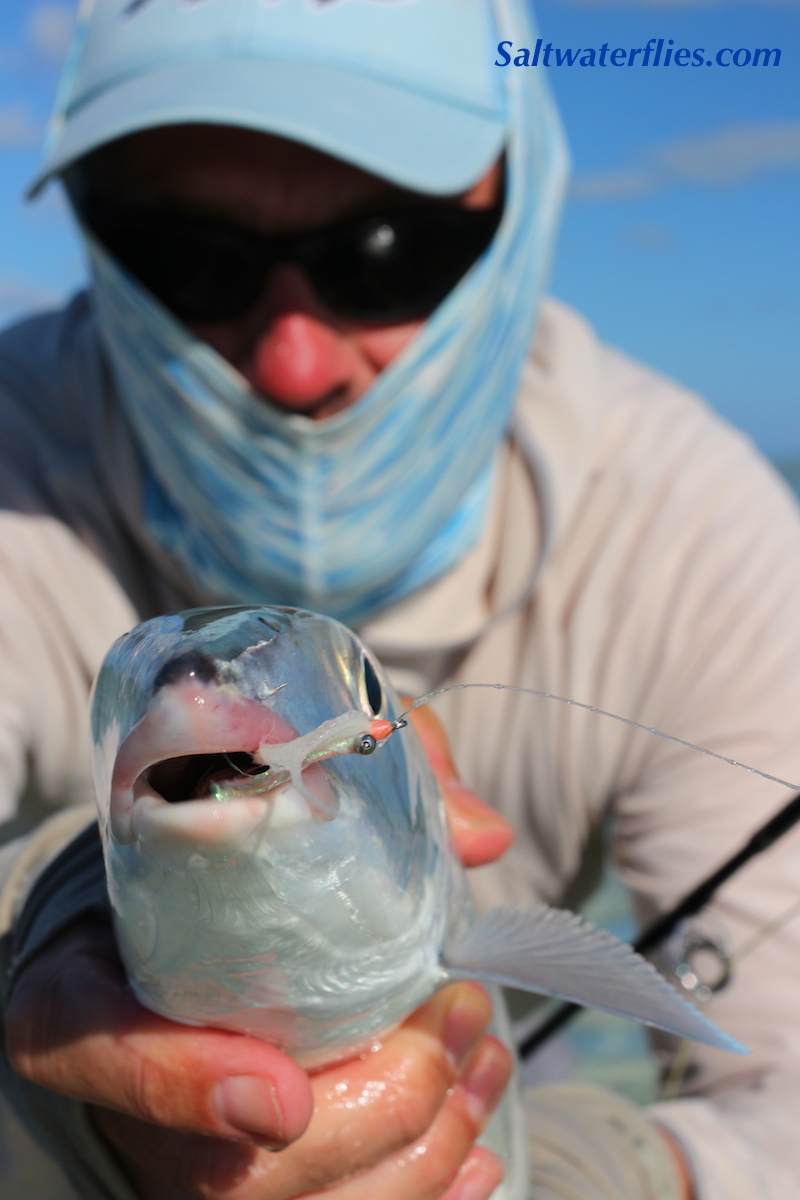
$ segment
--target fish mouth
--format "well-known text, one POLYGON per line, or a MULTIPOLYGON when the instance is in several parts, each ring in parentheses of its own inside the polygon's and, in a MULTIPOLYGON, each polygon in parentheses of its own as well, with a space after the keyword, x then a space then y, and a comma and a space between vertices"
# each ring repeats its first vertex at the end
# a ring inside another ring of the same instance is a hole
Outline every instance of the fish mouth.
POLYGON ((109 819, 112 833, 117 842, 127 844, 139 839, 217 844, 236 842, 259 828, 278 827, 314 818, 314 800, 323 809, 334 801, 330 785, 318 765, 303 770, 303 796, 289 783, 267 791, 263 784, 270 774, 254 757, 261 747, 289 742, 299 737, 293 726, 265 706, 212 684, 186 680, 160 689, 146 713, 118 747, 111 783, 109 819), (254 776, 252 789, 244 786, 248 774, 254 776), (233 799, 223 794, 230 788, 233 799))
POLYGON ((154 792, 170 804, 179 804, 194 800, 211 800, 219 798, 215 790, 231 783, 241 788, 247 776, 253 778, 253 790, 258 791, 270 769, 256 762, 251 754, 239 750, 213 754, 200 753, 169 758, 156 763, 144 772, 145 781, 154 792))

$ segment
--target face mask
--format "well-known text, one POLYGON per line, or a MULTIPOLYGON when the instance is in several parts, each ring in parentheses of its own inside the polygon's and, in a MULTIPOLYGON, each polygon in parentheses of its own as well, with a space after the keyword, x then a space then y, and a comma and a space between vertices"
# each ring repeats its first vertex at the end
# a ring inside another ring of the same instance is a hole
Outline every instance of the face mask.
MULTIPOLYGON (((565 174, 565 152, 558 118, 537 70, 509 68, 506 75, 511 121, 504 216, 491 246, 434 313, 414 340, 350 409, 320 422, 281 411, 257 397, 238 373, 155 302, 89 238, 97 315, 119 394, 137 438, 146 465, 144 522, 150 534, 212 601, 306 606, 355 625, 435 580, 458 562, 478 539, 486 514, 496 451, 508 427, 552 246, 565 174)), ((532 35, 520 4, 503 27, 516 42, 532 35)))

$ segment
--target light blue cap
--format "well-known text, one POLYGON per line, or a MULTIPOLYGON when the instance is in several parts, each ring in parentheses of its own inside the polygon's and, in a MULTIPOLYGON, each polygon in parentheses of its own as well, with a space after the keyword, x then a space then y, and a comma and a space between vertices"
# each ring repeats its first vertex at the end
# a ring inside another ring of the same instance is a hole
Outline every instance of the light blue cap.
POLYGON ((497 37, 492 0, 83 0, 45 148, 45 160, 32 188, 33 195, 51 178, 95 148, 133 132, 164 125, 210 123, 241 126, 298 140, 414 190, 440 194, 460 191, 474 183, 502 151, 508 132, 508 110, 501 72, 494 66, 497 37))

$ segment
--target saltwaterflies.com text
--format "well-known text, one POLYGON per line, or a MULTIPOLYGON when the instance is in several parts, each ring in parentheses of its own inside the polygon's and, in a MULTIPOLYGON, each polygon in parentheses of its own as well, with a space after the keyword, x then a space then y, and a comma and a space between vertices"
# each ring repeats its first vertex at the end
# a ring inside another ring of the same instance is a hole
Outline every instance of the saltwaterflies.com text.
POLYGON ((515 47, 511 40, 498 42, 495 66, 593 67, 622 66, 665 67, 713 67, 780 66, 781 50, 777 48, 726 47, 708 51, 704 48, 675 47, 674 39, 654 38, 643 47, 611 49, 607 42, 598 48, 560 48, 539 38, 532 50, 524 46, 515 47))

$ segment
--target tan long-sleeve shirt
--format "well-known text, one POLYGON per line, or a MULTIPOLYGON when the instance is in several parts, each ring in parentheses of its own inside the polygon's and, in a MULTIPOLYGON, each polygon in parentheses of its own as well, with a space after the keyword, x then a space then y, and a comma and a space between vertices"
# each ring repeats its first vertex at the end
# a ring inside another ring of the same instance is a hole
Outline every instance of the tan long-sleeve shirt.
MULTIPOLYGON (((551 302, 543 311, 533 354, 524 373, 512 436, 500 452, 491 511, 479 546, 451 573, 361 630, 404 688, 419 691, 451 682, 511 683, 590 703, 800 782, 800 522, 791 496, 749 445, 690 394, 599 344, 579 317, 551 302)), ((153 547, 140 521, 138 454, 105 374, 88 301, 81 297, 64 313, 39 319, 0 337, 0 505, 0 814, 22 830, 45 811, 90 799, 85 698, 109 642, 141 618, 205 601, 153 547)), ((557 903, 580 875, 585 847, 604 819, 613 815, 616 860, 645 920, 668 907, 729 854, 788 798, 789 791, 692 751, 564 704, 490 690, 453 691, 437 702, 466 781, 511 819, 518 841, 502 864, 475 872, 480 903, 539 898, 557 903)), ((791 1200, 800 1179, 800 917, 747 955, 707 1011, 720 1025, 753 1048, 747 1060, 694 1046, 683 1098, 656 1106, 655 1116, 677 1136, 692 1166, 699 1200, 791 1200)), ((724 887, 704 918, 734 950, 800 898, 800 834, 792 834, 724 887)), ((0 919, 11 925, 42 856, 51 855, 64 839, 50 832, 0 859, 0 919)))

